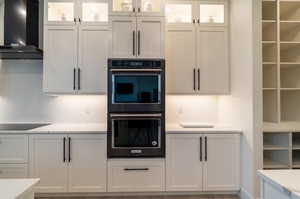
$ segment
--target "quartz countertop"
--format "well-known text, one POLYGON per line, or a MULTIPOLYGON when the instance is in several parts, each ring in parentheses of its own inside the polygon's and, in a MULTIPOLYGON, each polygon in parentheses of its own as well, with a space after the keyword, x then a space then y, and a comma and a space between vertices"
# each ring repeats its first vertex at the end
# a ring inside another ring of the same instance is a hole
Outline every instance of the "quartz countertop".
POLYGON ((300 199, 300 170, 260 170, 259 172, 258 170, 258 175, 269 183, 274 185, 279 188, 284 189, 290 192, 292 197, 292 198, 299 199, 300 199))
POLYGON ((166 130, 168 134, 174 134, 179 133, 177 134, 186 133, 191 133, 189 134, 196 133, 220 133, 225 134, 223 133, 233 134, 231 133, 241 134, 242 132, 242 130, 241 129, 233 128, 228 126, 216 125, 214 127, 210 128, 185 128, 183 127, 179 124, 167 124, 166 126, 166 130))
POLYGON ((39 181, 39 179, 0 179, 0 198, 3 199, 15 199, 20 197, 24 194, 25 194, 33 188, 39 181))

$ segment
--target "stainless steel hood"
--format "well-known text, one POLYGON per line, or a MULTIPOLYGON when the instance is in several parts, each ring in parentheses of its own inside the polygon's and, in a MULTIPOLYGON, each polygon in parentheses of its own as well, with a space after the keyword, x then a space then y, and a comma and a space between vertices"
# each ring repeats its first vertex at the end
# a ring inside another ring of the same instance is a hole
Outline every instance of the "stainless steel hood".
POLYGON ((0 59, 43 59, 43 53, 41 49, 39 49, 39 0, 0 0, 0 59))

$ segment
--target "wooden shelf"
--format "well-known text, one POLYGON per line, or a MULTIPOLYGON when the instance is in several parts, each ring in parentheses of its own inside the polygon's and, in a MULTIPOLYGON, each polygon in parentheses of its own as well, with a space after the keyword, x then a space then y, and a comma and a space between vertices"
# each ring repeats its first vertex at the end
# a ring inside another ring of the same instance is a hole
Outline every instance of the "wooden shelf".
POLYGON ((300 88, 280 88, 280 90, 285 91, 300 91, 300 88))
POLYGON ((282 147, 269 145, 268 147, 268 145, 264 145, 263 150, 270 151, 274 151, 279 150, 280 151, 285 150, 289 150, 289 148, 287 147, 282 147))

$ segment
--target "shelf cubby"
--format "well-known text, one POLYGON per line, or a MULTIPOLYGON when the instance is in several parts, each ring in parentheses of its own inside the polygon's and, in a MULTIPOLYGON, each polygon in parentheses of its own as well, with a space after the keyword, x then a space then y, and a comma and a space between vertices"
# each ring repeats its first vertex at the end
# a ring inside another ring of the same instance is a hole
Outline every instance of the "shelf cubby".
POLYGON ((268 21, 264 20, 262 23, 262 41, 276 41, 277 39, 277 25, 276 21, 268 21))
POLYGON ((287 23, 281 22, 280 25, 280 41, 283 42, 300 42, 300 23, 298 22, 291 22, 287 23))
POLYGON ((292 167, 294 168, 298 168, 299 170, 300 166, 300 150, 293 150, 292 153, 292 167))
POLYGON ((263 62, 276 62, 277 56, 277 47, 276 43, 264 43, 263 46, 263 62))
POLYGON ((289 133, 281 133, 275 132, 277 133, 265 133, 263 136, 263 142, 264 150, 288 150, 289 148, 289 133))
POLYGON ((281 90, 281 121, 284 122, 300 122, 300 108, 297 107, 299 107, 300 97, 300 89, 288 89, 284 90, 281 90))
POLYGON ((281 1, 280 4, 280 20, 283 21, 300 21, 300 1, 281 1))
POLYGON ((271 89, 273 90, 263 90, 263 118, 265 122, 278 122, 278 105, 277 94, 277 90, 275 89, 276 90, 271 89))
POLYGON ((288 169, 290 168, 289 151, 290 150, 264 150, 263 155, 264 153, 264 169, 288 169))
POLYGON ((296 63, 300 62, 300 43, 281 43, 280 46, 280 62, 295 63, 296 63))
POLYGON ((271 64, 267 65, 263 65, 263 86, 264 90, 266 88, 277 88, 277 65, 275 64, 271 64))
POLYGON ((292 136, 292 146, 293 150, 300 150, 300 132, 295 132, 297 133, 293 133, 292 136))
POLYGON ((275 1, 263 1, 262 4, 262 20, 276 20, 277 18, 277 5, 275 1))
POLYGON ((280 70, 280 82, 281 88, 287 88, 285 89, 294 88, 299 88, 300 90, 300 65, 281 65, 280 70))

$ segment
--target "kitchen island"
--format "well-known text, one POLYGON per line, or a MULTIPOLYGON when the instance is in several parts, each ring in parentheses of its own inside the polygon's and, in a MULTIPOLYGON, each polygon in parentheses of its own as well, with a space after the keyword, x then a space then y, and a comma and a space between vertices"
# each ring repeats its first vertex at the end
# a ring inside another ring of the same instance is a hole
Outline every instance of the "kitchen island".
POLYGON ((261 180, 261 199, 300 199, 300 170, 262 170, 257 172, 261 180))
POLYGON ((34 187, 39 181, 39 179, 0 179, 0 198, 3 199, 34 199, 34 187))

